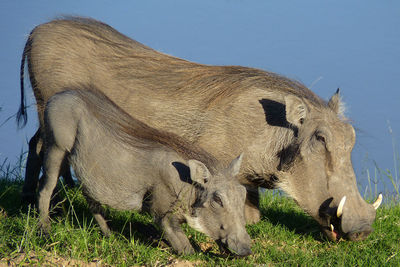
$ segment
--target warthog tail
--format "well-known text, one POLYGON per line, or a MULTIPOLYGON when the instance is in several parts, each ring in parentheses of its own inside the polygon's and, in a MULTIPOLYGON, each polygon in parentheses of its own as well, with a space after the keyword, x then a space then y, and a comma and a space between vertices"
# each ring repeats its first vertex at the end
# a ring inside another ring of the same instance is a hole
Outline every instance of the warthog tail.
POLYGON ((26 102, 24 90, 24 82, 25 62, 26 58, 29 51, 31 47, 31 38, 29 37, 25 45, 22 56, 21 60, 20 73, 20 89, 21 95, 20 102, 20 106, 16 116, 17 124, 19 129, 24 127, 26 125, 27 121, 26 102))

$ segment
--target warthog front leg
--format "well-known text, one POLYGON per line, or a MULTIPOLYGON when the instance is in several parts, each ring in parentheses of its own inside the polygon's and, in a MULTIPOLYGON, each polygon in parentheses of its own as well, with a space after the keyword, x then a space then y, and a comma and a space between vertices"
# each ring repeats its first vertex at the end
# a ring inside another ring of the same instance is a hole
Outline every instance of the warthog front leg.
POLYGON ((65 183, 69 188, 73 188, 75 186, 70 169, 70 167, 67 159, 65 159, 65 164, 63 169, 61 175, 62 176, 65 183))
POLYGON ((105 211, 104 210, 100 203, 93 199, 84 191, 84 194, 86 198, 90 209, 94 217, 99 225, 101 230, 106 237, 110 236, 111 232, 110 228, 108 227, 107 222, 104 218, 105 211))
POLYGON ((254 224, 260 221, 259 200, 259 192, 257 187, 255 188, 246 188, 247 190, 247 195, 245 205, 245 214, 246 222, 249 224, 254 224))
POLYGON ((39 192, 39 196, 38 207, 40 216, 39 221, 40 226, 46 235, 50 232, 49 209, 51 197, 54 189, 55 189, 62 167, 66 152, 54 145, 50 147, 45 156, 44 163, 44 172, 43 183, 41 183, 41 187, 39 192))
POLYGON ((181 228, 181 224, 177 218, 173 214, 168 214, 161 219, 161 225, 164 232, 166 238, 175 251, 179 254, 193 254, 194 250, 187 237, 181 228))

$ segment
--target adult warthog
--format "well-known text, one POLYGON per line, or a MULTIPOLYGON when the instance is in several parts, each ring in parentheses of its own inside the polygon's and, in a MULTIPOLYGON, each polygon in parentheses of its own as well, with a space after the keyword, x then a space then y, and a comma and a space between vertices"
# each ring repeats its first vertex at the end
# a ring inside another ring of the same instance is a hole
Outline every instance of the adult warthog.
POLYGON ((31 32, 24 50, 21 68, 21 103, 19 119, 26 118, 23 91, 23 71, 26 58, 39 114, 40 128, 31 140, 23 196, 34 196, 41 163, 41 136, 40 131, 43 127, 43 112, 46 101, 57 92, 82 84, 92 85, 99 88, 119 106, 129 114, 155 128, 178 134, 190 142, 203 148, 225 164, 242 151, 246 154, 239 176, 240 182, 247 187, 246 216, 248 222, 257 222, 260 217, 258 209, 258 187, 283 189, 309 214, 320 224, 328 237, 334 240, 344 237, 352 240, 363 239, 372 231, 371 227, 376 214, 374 206, 365 202, 359 193, 351 161, 351 152, 355 142, 355 131, 341 113, 339 91, 327 103, 300 83, 266 71, 238 66, 209 66, 190 62, 158 52, 123 35, 107 25, 91 19, 79 18, 66 18, 52 21, 38 26, 31 32))
POLYGON ((185 221, 191 226, 226 245, 230 250, 241 256, 249 255, 251 240, 245 228, 244 206, 247 189, 234 177, 239 172, 242 156, 234 159, 228 168, 221 168, 219 164, 212 156, 175 135, 158 131, 132 118, 109 100, 103 93, 90 90, 63 91, 51 97, 45 110, 45 136, 44 177, 39 196, 40 225, 47 234, 51 230, 48 214, 50 199, 66 157, 69 161, 82 185, 92 211, 104 234, 108 235, 110 231, 102 214, 102 204, 121 210, 140 210, 145 196, 149 198, 151 212, 164 231, 165 236, 177 253, 193 253, 193 248, 180 226, 185 221))

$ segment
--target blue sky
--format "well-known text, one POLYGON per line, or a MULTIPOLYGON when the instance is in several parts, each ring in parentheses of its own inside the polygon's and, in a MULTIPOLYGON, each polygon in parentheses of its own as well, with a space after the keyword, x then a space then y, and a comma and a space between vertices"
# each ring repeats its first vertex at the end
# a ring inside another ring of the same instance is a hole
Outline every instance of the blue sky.
MULTIPOLYGON (((374 169, 372 161, 376 161, 380 168, 394 171, 392 139, 400 143, 400 1, 317 1, 244 1, 238 0, 166 1, 15 1, 0 1, 0 73, 2 80, 0 94, 0 125, 17 111, 19 103, 19 67, 22 50, 27 36, 33 27, 63 14, 89 16, 105 22, 132 38, 162 52, 193 61, 208 64, 249 66, 271 71, 299 80, 326 100, 340 87, 343 98, 347 105, 347 113, 357 130, 357 142, 352 156, 359 182, 365 184, 365 168, 374 169), (393 132, 391 136, 388 124, 393 132)), ((29 111, 29 123, 24 129, 17 131, 14 118, 0 127, 0 162, 6 158, 12 161, 27 147, 26 143, 35 131, 37 124, 35 110, 33 105, 29 111)), ((35 104, 30 87, 27 87, 28 103, 35 104)))

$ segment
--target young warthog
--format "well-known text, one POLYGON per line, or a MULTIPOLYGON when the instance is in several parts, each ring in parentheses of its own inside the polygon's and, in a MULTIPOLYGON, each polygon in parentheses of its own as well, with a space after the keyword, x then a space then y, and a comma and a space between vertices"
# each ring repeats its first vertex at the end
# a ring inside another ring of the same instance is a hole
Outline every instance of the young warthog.
POLYGON ((245 229, 244 207, 246 191, 234 176, 238 174, 242 159, 242 155, 232 161, 228 168, 222 168, 214 158, 202 150, 194 147, 175 135, 157 131, 132 118, 101 93, 90 90, 72 90, 59 93, 50 98, 45 111, 45 141, 46 151, 44 159, 44 179, 39 195, 40 226, 48 234, 50 227, 48 212, 50 199, 66 157, 69 161, 82 185, 84 193, 87 198, 95 218, 104 234, 108 235, 110 231, 102 214, 102 204, 121 210, 140 210, 144 197, 149 195, 151 212, 163 230, 166 238, 178 253, 193 253, 193 248, 180 226, 185 221, 192 227, 225 245, 236 254, 243 256, 251 253, 251 240, 245 229))
MULTIPOLYGON (((91 19, 71 18, 55 20, 38 26, 31 32, 24 50, 21 69, 21 96, 20 119, 24 117, 23 75, 25 59, 28 63, 30 78, 37 103, 40 125, 43 129, 43 112, 46 101, 57 92, 83 84, 99 88, 117 105, 129 114, 154 128, 174 133, 201 147, 225 164, 241 152, 245 155, 238 179, 247 187, 246 217, 250 223, 260 219, 258 208, 258 187, 274 188, 280 187, 296 200, 300 207, 318 221, 329 238, 337 240, 341 237, 353 240, 365 238, 371 232, 376 213, 373 206, 365 202, 359 193, 351 161, 351 153, 355 140, 355 130, 342 114, 339 93, 334 94, 327 103, 300 83, 272 73, 256 69, 237 66, 213 66, 197 64, 157 52, 121 34, 106 24, 91 19)), ((34 195, 41 166, 41 136, 40 128, 30 142, 23 196, 28 197, 34 195)))

